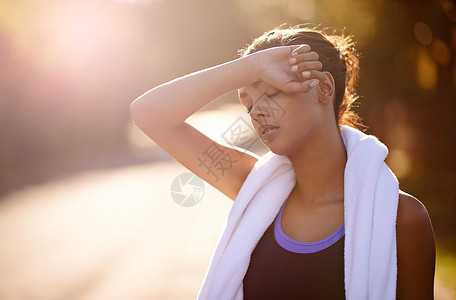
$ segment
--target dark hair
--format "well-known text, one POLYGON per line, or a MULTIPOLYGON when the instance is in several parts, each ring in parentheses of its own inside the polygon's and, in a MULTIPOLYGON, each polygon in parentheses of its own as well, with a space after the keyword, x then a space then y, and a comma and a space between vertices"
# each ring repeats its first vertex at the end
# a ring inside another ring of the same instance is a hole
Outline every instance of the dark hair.
POLYGON ((272 47, 304 44, 308 44, 312 50, 319 54, 319 59, 323 66, 321 71, 327 71, 332 74, 335 82, 335 95, 334 108, 337 124, 342 125, 347 125, 361 129, 365 127, 356 113, 351 110, 353 104, 358 98, 355 89, 358 77, 359 67, 358 53, 355 50, 351 36, 337 35, 328 35, 319 30, 306 28, 297 27, 283 28, 279 27, 265 33, 261 36, 257 38, 249 45, 245 48, 240 50, 239 54, 243 56, 272 47))

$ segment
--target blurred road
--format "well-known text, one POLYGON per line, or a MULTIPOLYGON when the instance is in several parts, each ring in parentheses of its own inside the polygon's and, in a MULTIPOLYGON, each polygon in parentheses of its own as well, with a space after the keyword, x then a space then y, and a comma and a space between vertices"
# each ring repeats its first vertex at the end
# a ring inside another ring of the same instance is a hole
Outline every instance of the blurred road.
MULTIPOLYGON (((153 154, 155 163, 82 172, 34 186, 25 187, 0 199, 0 300, 90 300, 195 299, 204 278, 211 256, 232 204, 231 200, 207 184, 201 202, 192 207, 181 207, 171 198, 170 185, 177 176, 189 171, 172 160, 131 123, 127 133, 138 156, 153 154)), ((239 127, 249 119, 241 105, 228 104, 215 111, 197 113, 188 120, 191 124, 212 138, 224 142, 236 136, 230 133, 242 132, 244 136, 256 138, 254 131, 239 127)), ((256 152, 261 154, 264 150, 256 148, 256 152)))
POLYGON ((37 186, 29 186, 0 200, 0 300, 51 300, 55 299, 100 300, 153 299, 195 299, 202 281, 218 236, 232 203, 229 199, 205 183, 205 196, 195 207, 182 207, 173 201, 170 195, 170 185, 174 178, 187 170, 173 161, 166 161, 122 168, 116 170, 90 171, 37 186))

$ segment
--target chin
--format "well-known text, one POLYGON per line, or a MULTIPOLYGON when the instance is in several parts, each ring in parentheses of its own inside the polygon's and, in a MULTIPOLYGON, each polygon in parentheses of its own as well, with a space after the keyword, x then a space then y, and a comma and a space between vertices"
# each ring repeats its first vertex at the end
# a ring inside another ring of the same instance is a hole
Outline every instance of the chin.
POLYGON ((266 144, 263 142, 264 145, 272 152, 277 155, 281 155, 286 156, 290 154, 291 152, 288 146, 283 143, 281 144, 276 143, 266 144))
POLYGON ((277 139, 279 140, 275 140, 270 143, 263 143, 270 151, 277 155, 287 156, 291 156, 296 155, 301 152, 302 148, 306 147, 305 146, 302 139, 297 139, 292 140, 282 139, 283 140, 277 139))

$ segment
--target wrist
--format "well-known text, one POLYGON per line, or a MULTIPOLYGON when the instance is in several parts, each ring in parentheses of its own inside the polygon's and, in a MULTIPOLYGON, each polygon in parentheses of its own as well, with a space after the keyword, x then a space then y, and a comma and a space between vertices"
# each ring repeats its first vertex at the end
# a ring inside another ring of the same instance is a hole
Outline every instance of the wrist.
POLYGON ((247 80, 247 84, 249 85, 259 81, 261 81, 261 76, 260 59, 259 54, 260 53, 256 52, 245 56, 241 58, 245 67, 245 73, 247 80))

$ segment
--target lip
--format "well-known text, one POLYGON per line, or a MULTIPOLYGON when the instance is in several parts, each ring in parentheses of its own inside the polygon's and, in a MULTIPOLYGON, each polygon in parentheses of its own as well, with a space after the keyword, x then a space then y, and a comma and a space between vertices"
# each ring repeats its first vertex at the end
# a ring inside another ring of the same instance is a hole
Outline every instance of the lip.
POLYGON ((258 132, 263 140, 267 140, 268 139, 278 131, 279 127, 268 124, 265 124, 258 127, 258 132))

